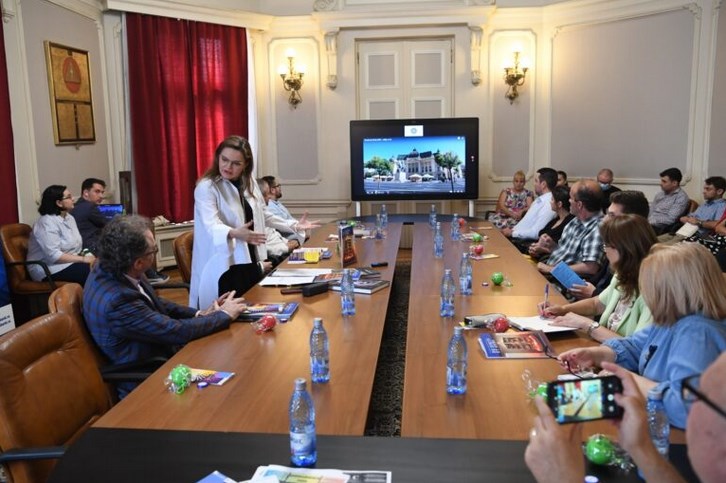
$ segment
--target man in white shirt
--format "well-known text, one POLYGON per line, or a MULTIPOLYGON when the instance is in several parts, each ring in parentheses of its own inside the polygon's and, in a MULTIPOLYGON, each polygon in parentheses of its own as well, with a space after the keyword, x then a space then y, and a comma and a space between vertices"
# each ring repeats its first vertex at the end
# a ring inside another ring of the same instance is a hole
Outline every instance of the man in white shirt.
MULTIPOLYGON (((270 191, 269 201, 265 207, 265 211, 277 216, 284 220, 299 221, 293 217, 289 211, 279 200, 282 196, 282 186, 276 179, 274 176, 268 175, 259 179, 266 181, 270 191)), ((298 233, 290 231, 291 232, 281 232, 282 235, 289 240, 297 240, 301 245, 307 238, 305 233, 298 233)), ((307 215, 306 212, 302 219, 306 219, 307 215)))
POLYGON ((502 233, 506 236, 512 238, 512 241, 518 243, 526 240, 526 244, 537 240, 539 236, 539 232, 556 216, 556 212, 552 211, 551 205, 552 191, 556 186, 558 178, 557 171, 551 168, 545 168, 538 169, 534 179, 534 188, 538 197, 532 204, 522 219, 512 228, 506 228, 502 229, 502 233))

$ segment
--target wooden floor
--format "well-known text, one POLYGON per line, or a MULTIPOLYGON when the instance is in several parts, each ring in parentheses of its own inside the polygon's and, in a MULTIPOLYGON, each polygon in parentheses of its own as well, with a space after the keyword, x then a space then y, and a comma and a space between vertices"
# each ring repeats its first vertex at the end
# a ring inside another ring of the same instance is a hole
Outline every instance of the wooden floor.
MULTIPOLYGON (((158 294, 162 297, 166 299, 182 305, 187 305, 189 294, 187 290, 183 289, 162 289, 163 285, 157 287, 158 294)), ((162 273, 170 276, 170 282, 181 282, 181 278, 178 270, 175 266, 163 270, 162 273)), ((398 250, 397 261, 399 262, 406 261, 411 262, 411 249, 401 248, 398 250)))

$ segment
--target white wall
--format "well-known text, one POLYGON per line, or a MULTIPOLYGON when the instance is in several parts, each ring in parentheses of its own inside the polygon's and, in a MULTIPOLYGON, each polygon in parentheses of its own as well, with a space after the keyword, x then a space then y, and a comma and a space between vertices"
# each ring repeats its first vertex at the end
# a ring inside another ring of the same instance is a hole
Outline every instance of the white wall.
MULTIPOLYGON (((250 27, 256 75, 260 135, 259 174, 271 173, 282 177, 286 203, 299 213, 305 208, 326 220, 349 212, 348 122, 357 117, 355 39, 443 36, 454 36, 455 115, 480 117, 480 213, 492 206, 500 190, 509 184, 514 170, 523 169, 531 177, 539 166, 565 167, 573 176, 591 176, 603 164, 613 168, 620 188, 644 190, 650 198, 658 188, 658 172, 664 167, 679 165, 689 178, 685 191, 699 200, 702 181, 707 175, 726 174, 726 142, 720 134, 726 125, 726 32, 725 20, 719 20, 721 2, 712 0, 579 0, 556 2, 519 2, 528 8, 504 8, 518 2, 464 0, 378 2, 374 0, 336 1, 328 11, 313 11, 313 0, 244 1, 212 0, 204 6, 190 0, 179 0, 151 13, 164 14, 250 27), (295 111, 288 108, 276 68, 287 45, 297 48, 308 67, 301 105, 295 111), (521 44, 534 63, 519 98, 512 106, 503 97, 506 89, 501 77, 501 59, 515 42, 521 44), (471 70, 481 70, 481 84, 472 84, 471 70), (338 75, 335 89, 325 85, 330 73, 338 75), (481 44, 471 33, 481 27, 481 44), (254 12, 235 10, 237 4, 254 12)), ((10 66, 10 81, 22 217, 25 221, 34 216, 29 207, 41 184, 57 179, 75 188, 87 174, 108 179, 128 164, 120 57, 120 14, 106 13, 102 23, 93 18, 93 0, 2 0, 5 13, 5 42, 10 66), (49 111, 42 42, 46 38, 91 51, 98 144, 79 148, 53 146, 49 122, 43 125, 49 111), (99 58, 107 69, 97 74, 99 58)), ((118 10, 123 0, 107 0, 118 10)))

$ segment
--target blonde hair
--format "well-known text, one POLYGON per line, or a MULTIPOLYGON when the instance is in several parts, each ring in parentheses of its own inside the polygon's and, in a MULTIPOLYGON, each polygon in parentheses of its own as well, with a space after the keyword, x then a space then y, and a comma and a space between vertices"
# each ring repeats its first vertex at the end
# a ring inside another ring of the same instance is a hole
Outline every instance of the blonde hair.
POLYGON ((519 170, 515 172, 513 176, 513 179, 519 176, 525 179, 526 182, 526 175, 523 170, 519 170))
POLYGON ((669 326, 688 315, 699 314, 713 320, 723 320, 726 316, 726 286, 718 264, 712 254, 703 245, 685 242, 672 245, 655 244, 650 253, 642 262, 639 276, 640 292, 653 317, 654 324, 669 326))

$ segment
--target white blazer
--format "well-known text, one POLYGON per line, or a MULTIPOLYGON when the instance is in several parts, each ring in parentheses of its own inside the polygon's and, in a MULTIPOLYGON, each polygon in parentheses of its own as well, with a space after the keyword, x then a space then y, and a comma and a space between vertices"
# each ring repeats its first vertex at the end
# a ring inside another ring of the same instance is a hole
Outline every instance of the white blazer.
MULTIPOLYGON (((189 305, 201 309, 208 307, 218 296, 218 280, 232 265, 250 263, 248 247, 246 242, 228 237, 229 231, 246 223, 244 212, 238 189, 229 181, 219 176, 214 179, 204 179, 199 182, 194 192, 195 203, 194 214, 194 235, 189 305)), ((265 233, 265 226, 278 227, 288 230, 297 222, 284 220, 274 215, 266 214, 263 196, 253 177, 252 184, 253 197, 245 190, 244 195, 253 210, 254 232, 265 233)), ((261 261, 267 259, 267 250, 265 244, 256 245, 257 259, 261 261)))

